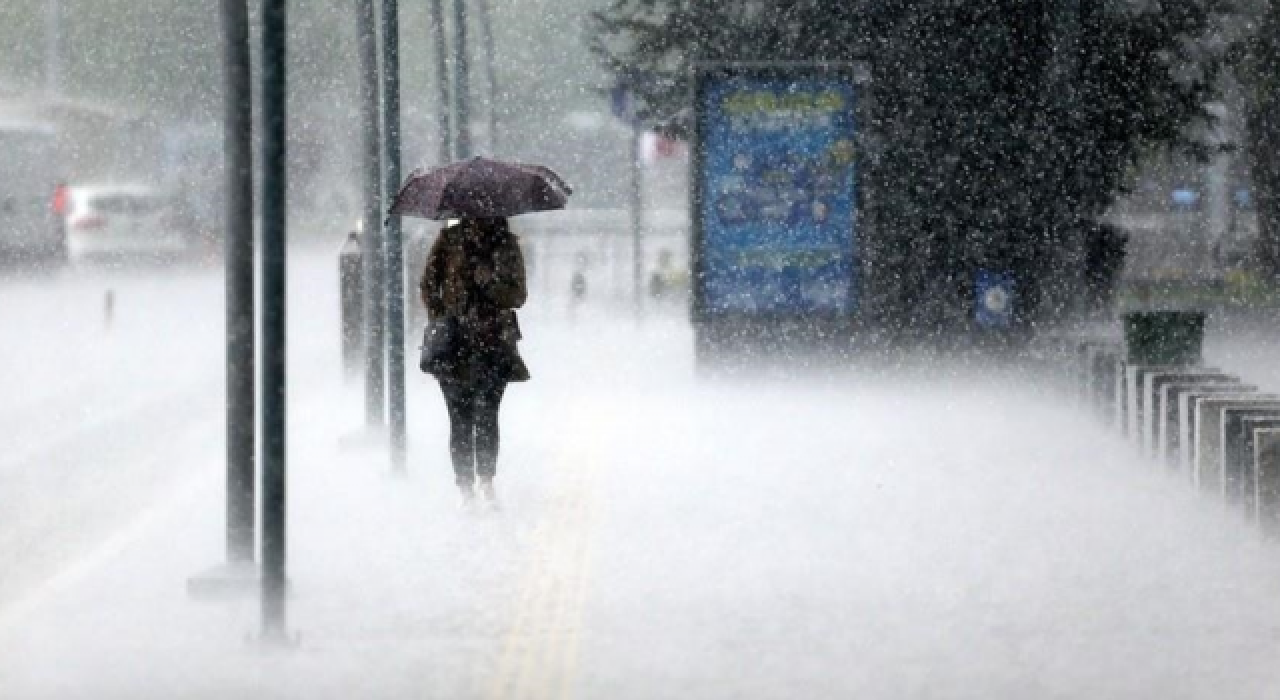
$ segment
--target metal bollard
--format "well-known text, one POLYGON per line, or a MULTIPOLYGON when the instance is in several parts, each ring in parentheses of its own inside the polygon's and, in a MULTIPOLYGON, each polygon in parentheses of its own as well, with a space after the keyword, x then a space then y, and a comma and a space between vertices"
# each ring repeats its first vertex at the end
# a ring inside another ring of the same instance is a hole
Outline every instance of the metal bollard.
POLYGON ((1181 452, 1185 444, 1182 438, 1180 405, 1184 396, 1211 395, 1215 393, 1237 393, 1257 388, 1245 385, 1235 376, 1223 374, 1219 375, 1203 375, 1183 380, 1174 380, 1161 385, 1153 404, 1156 418, 1155 435, 1156 459, 1171 469, 1179 468, 1182 459, 1181 452))
POLYGON ((1224 445, 1223 418, 1226 411, 1231 408, 1263 408, 1280 409, 1280 395, 1254 393, 1206 396, 1196 401, 1192 417, 1193 443, 1192 472, 1193 482, 1200 490, 1219 498, 1225 498, 1227 494, 1227 480, 1223 460, 1224 445))
POLYGON ((113 325, 115 314, 115 295, 114 290, 109 289, 105 292, 104 301, 104 326, 109 331, 113 325))
POLYGON ((1254 459, 1254 434, 1256 430, 1280 427, 1280 408, 1257 408, 1225 409, 1221 423, 1223 434, 1222 460, 1225 479, 1225 491, 1228 502, 1243 507, 1252 519, 1256 511, 1255 492, 1256 477, 1254 459))
POLYGON ((1158 370, 1142 373, 1142 380, 1137 390, 1139 398, 1139 436, 1137 440, 1145 456, 1153 459, 1157 457, 1159 451, 1157 441, 1160 422, 1166 418, 1160 412, 1168 408, 1160 403, 1164 387, 1180 382, 1203 380, 1202 383, 1232 378, 1213 368, 1191 367, 1164 371, 1158 370))
POLYGON ((342 357, 345 374, 349 378, 355 376, 363 366, 364 349, 363 344, 363 279, 362 270, 363 264, 360 237, 358 232, 350 232, 339 254, 342 357))
POLYGON ((1253 435, 1254 489, 1253 506, 1253 518, 1268 535, 1280 535, 1280 429, 1272 428, 1260 428, 1255 430, 1253 435))

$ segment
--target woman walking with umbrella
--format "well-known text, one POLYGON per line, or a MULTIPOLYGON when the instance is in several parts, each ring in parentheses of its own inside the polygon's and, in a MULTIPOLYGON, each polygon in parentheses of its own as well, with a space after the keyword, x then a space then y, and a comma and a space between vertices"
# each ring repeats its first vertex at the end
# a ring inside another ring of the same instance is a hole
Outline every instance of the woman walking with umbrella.
POLYGON ((417 172, 409 177, 392 208, 392 214, 409 214, 433 219, 458 218, 460 222, 444 228, 430 250, 419 288, 429 319, 420 367, 439 381, 450 420, 450 450, 455 478, 465 507, 474 503, 477 492, 491 507, 498 505, 494 485, 500 443, 499 408, 508 384, 531 378, 517 347, 521 334, 516 312, 527 300, 525 265, 517 237, 511 232, 506 217, 527 212, 563 208, 570 189, 549 169, 476 158, 440 168, 417 172))
POLYGON ((457 325, 454 356, 433 368, 444 397, 450 421, 450 449, 456 481, 466 504, 474 500, 477 477, 481 496, 489 503, 497 503, 493 485, 500 443, 499 407, 508 382, 529 380, 529 373, 516 348, 521 335, 514 310, 522 306, 527 297, 525 269, 518 242, 503 218, 467 219, 443 230, 430 251, 421 281, 421 296, 431 322, 449 319, 457 325))

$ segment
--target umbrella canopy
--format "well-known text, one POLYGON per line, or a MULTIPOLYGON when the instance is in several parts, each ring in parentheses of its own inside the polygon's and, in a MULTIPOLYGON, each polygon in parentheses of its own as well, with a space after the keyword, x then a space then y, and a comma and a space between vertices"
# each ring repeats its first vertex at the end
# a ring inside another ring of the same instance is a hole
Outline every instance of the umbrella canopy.
POLYGON ((390 214, 438 220, 457 218, 507 217, 531 212, 563 209, 572 190, 558 174, 543 166, 512 163, 477 157, 445 166, 415 170, 406 180, 391 207, 390 214))

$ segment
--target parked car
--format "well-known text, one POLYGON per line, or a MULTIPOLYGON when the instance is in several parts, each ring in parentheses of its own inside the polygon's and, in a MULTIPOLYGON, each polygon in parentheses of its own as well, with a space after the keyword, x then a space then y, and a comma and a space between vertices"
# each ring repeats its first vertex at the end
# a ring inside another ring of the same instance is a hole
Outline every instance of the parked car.
POLYGON ((73 186, 69 190, 69 204, 65 216, 68 252, 72 260, 100 257, 125 258, 163 258, 184 256, 195 252, 197 247, 191 237, 181 227, 174 225, 174 214, 170 198, 158 188, 141 184, 112 184, 106 185, 73 186))
POLYGON ((66 261, 66 241, 61 219, 54 210, 60 181, 57 134, 51 125, 25 122, 0 122, 0 262, 15 262, 23 264, 43 264, 66 261))

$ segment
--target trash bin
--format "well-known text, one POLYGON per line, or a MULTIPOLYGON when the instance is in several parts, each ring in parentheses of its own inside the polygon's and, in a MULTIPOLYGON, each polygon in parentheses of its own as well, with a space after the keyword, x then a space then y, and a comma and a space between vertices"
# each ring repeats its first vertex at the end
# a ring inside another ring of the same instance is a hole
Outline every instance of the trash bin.
POLYGON ((1124 317, 1124 329, 1128 363, 1142 365, 1188 366, 1201 365, 1205 313, 1201 311, 1140 311, 1127 313, 1124 317))

